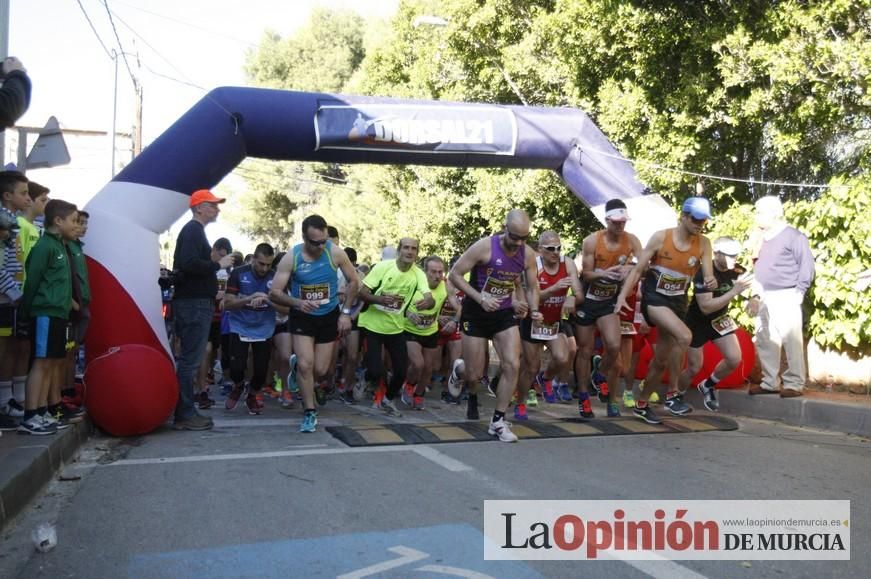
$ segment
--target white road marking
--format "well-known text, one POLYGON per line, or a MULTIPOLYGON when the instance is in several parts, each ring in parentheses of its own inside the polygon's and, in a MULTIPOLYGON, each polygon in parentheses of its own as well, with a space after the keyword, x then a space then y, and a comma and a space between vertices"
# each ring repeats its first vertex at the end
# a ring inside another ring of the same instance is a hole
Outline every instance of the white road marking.
POLYGON ((412 450, 417 454, 452 472, 464 472, 473 471, 474 468, 441 452, 430 446, 413 446, 412 450))
POLYGON ((429 554, 404 546, 401 545, 387 548, 388 551, 401 556, 399 558, 372 565, 355 571, 337 576, 337 579, 360 579, 374 575, 418 561, 427 558, 429 554))

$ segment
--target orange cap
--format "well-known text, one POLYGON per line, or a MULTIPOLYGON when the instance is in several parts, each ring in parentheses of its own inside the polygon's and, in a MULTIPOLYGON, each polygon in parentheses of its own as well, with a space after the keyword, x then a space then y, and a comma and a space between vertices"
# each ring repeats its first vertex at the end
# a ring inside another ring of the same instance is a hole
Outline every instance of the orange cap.
POLYGON ((192 208, 202 203, 208 202, 215 203, 224 203, 226 199, 217 197, 208 190, 206 188, 193 192, 190 197, 189 206, 192 208))

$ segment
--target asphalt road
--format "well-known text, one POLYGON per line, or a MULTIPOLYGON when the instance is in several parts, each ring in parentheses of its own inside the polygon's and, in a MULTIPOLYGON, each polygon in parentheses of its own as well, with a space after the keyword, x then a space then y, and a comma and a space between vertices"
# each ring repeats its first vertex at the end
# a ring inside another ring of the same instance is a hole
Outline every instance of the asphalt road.
MULTIPOLYGON (((120 440, 95 436, 30 509, 5 531, 0 549, 0 577, 80 577, 84 578, 221 577, 579 577, 861 577, 871 565, 868 543, 871 502, 867 500, 867 477, 871 469, 871 442, 856 437, 783 427, 760 421, 739 419, 739 431, 522 440, 518 443, 472 442, 425 445, 349 448, 324 431, 329 424, 378 424, 385 420, 369 409, 330 402, 322 412, 319 432, 307 436, 297 432, 301 412, 282 410, 271 401, 264 416, 252 417, 241 411, 210 410, 218 425, 212 432, 176 432, 166 429, 140 439, 120 440), (851 562, 799 561, 483 561, 483 512, 485 499, 605 500, 610 499, 851 499, 851 562), (46 554, 35 552, 29 534, 43 521, 56 524, 58 546, 46 554)), ((459 420, 462 410, 431 403, 428 412, 408 414, 399 421, 459 420)), ((553 417, 573 415, 573 406, 552 405, 542 409, 553 417)))

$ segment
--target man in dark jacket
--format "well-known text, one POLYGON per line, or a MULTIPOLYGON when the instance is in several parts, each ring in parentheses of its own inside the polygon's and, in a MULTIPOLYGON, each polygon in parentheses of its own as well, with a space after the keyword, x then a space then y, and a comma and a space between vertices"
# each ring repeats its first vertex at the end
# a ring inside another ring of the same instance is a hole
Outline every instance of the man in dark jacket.
POLYGON ((204 356, 217 292, 216 272, 233 264, 231 256, 218 257, 207 240, 204 229, 206 225, 215 221, 220 211, 218 206, 226 200, 215 196, 209 191, 204 189, 193 192, 189 204, 193 217, 182 229, 176 241, 173 269, 176 275, 173 308, 177 335, 180 341, 180 352, 176 359, 179 395, 174 418, 174 428, 180 430, 207 430, 213 427, 212 419, 197 414, 194 404, 193 384, 197 370, 204 356))
POLYGON ((7 57, 0 65, 2 76, 2 87, 0 87, 0 131, 13 126, 18 118, 22 116, 29 107, 31 95, 31 82, 20 60, 14 57, 7 57))

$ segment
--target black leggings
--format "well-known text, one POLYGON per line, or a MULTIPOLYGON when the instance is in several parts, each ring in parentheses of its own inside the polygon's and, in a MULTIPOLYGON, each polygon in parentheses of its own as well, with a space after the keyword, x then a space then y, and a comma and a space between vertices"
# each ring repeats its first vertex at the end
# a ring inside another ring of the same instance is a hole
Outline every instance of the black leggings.
POLYGON ((244 379, 247 368, 249 345, 253 352, 253 374, 250 385, 252 391, 259 391, 265 383, 271 352, 269 341, 246 342, 241 340, 238 334, 232 333, 230 337, 230 376, 235 384, 241 384, 244 379))
POLYGON ((408 357, 405 333, 389 335, 375 333, 367 330, 365 333, 366 347, 365 363, 367 380, 378 383, 384 374, 382 355, 382 346, 387 350, 392 366, 392 378, 387 387, 387 398, 392 401, 404 383, 407 373, 408 357))

